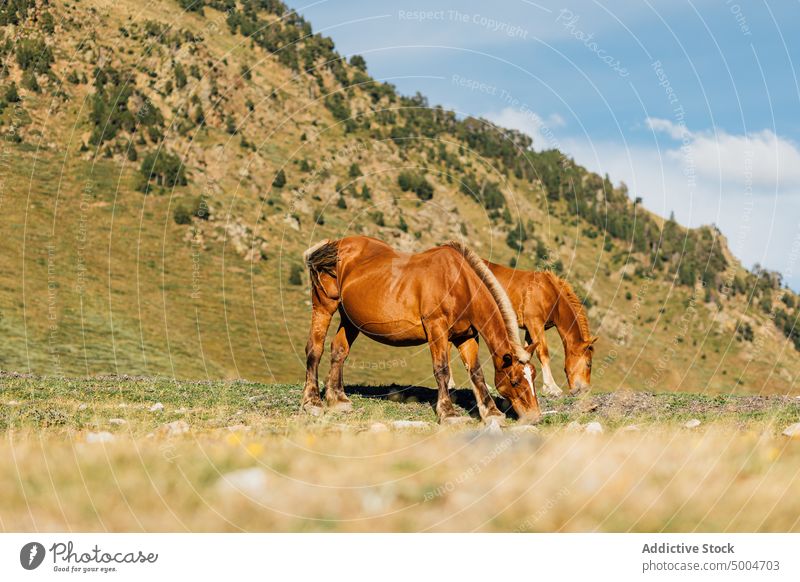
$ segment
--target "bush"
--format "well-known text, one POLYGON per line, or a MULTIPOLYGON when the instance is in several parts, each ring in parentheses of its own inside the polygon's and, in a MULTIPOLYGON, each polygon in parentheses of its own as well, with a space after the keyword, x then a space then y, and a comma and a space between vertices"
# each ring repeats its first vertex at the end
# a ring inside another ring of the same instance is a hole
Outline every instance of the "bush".
POLYGON ((300 265, 294 263, 291 267, 288 281, 290 285, 298 286, 302 285, 303 281, 302 279, 303 269, 300 265))
POLYGON ((228 114, 226 118, 226 130, 228 134, 233 135, 237 134, 237 128, 235 120, 232 115, 228 114))
POLYGON ((461 183, 461 192, 472 198, 488 210, 496 210, 505 206, 506 202, 504 197, 497 183, 486 180, 479 183, 475 177, 471 175, 467 175, 461 183))
POLYGON ((21 81, 21 85, 26 89, 33 92, 38 93, 40 89, 35 73, 29 70, 23 73, 21 81))
POLYGON ((277 188, 281 188, 285 185, 287 180, 285 173, 283 169, 279 170, 274 179, 272 185, 277 188))
POLYGON ((19 65, 24 71, 30 71, 41 74, 46 74, 50 71, 50 67, 54 60, 52 51, 41 38, 24 38, 19 41, 16 47, 16 58, 19 65))
POLYGON ((151 181, 155 180, 157 185, 162 186, 170 187, 187 185, 188 181, 185 173, 185 169, 179 157, 167 151, 163 150, 160 152, 152 152, 147 154, 143 160, 140 170, 141 175, 144 179, 144 186, 146 190, 151 181))
POLYGON ((401 172, 398 178, 398 184, 403 191, 413 191, 421 200, 426 201, 432 199, 433 195, 433 187, 426 179, 424 175, 416 173, 406 172, 401 172))
POLYGON ((379 211, 375 211, 377 212, 370 213, 370 217, 375 224, 380 227, 385 227, 385 220, 383 212, 379 211))
POLYGON ((528 238, 527 232, 522 224, 518 223, 516 227, 510 230, 506 238, 506 242, 509 247, 519 252, 523 251, 523 244, 528 238))
POLYGON ((186 86, 187 82, 187 77, 185 71, 183 67, 180 63, 176 63, 174 67, 175 83, 177 88, 182 88, 186 86))
POLYGON ((353 163, 350 167, 348 173, 350 178, 357 178, 363 175, 358 164, 357 163, 353 163))
POLYGON ((178 0, 179 5, 188 12, 195 12, 203 15, 203 8, 205 4, 205 0, 178 0))
POLYGON ((12 82, 5 90, 3 97, 6 103, 15 103, 20 101, 20 99, 17 88, 16 83, 12 82))
POLYGON ((176 224, 181 225, 186 225, 191 223, 191 214, 187 208, 181 204, 178 204, 175 209, 173 215, 174 220, 176 224))

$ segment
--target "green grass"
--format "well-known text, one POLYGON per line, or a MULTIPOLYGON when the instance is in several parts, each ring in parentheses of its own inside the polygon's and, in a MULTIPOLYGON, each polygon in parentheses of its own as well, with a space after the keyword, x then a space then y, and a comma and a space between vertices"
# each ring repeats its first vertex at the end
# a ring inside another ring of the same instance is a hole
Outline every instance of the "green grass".
MULTIPOLYGON (((327 415, 319 422, 298 413, 303 387, 295 384, 270 384, 240 381, 178 381, 162 378, 101 377, 85 379, 19 376, 5 374, 0 379, 3 406, 0 410, 0 430, 53 429, 63 432, 115 428, 107 423, 110 418, 123 418, 128 422, 117 430, 135 435, 147 434, 165 422, 182 418, 200 430, 225 427, 229 424, 251 424, 257 429, 280 431, 292 423, 336 422, 362 428, 369 422, 402 419, 436 422, 433 406, 436 396, 434 388, 397 385, 377 387, 359 385, 347 387, 354 404, 354 412, 344 415, 327 415), (160 401, 165 409, 155 415, 147 409, 160 401)), ((724 423, 744 429, 766 423, 785 425, 800 417, 800 398, 771 396, 712 395, 621 391, 555 399, 540 398, 543 410, 554 412, 544 416, 540 426, 545 430, 562 428, 571 422, 599 421, 610 429, 631 425, 678 424, 693 418, 706 422, 724 423)), ((471 391, 457 388, 454 392, 454 401, 465 415, 477 416, 471 391)), ((501 407, 510 413, 509 405, 496 395, 501 407)))
MULTIPOLYGON (((402 386, 349 386, 355 412, 309 417, 299 412, 301 386, 237 381, 188 382, 142 377, 53 378, 0 375, 0 525, 4 531, 488 531, 795 531, 800 529, 800 502, 793 493, 800 484, 800 441, 780 436, 786 425, 800 418, 800 401, 794 398, 622 392, 541 401, 550 412, 535 431, 518 431, 512 418, 501 432, 487 432, 477 420, 458 427, 438 427, 432 407, 434 389, 402 386), (605 433, 591 436, 579 425, 599 421, 605 433), (423 427, 397 428, 394 420, 425 420, 423 427), (173 435, 165 428, 178 420, 187 432, 173 435), (703 421, 696 429, 683 427, 689 417, 703 421), (159 402, 164 409, 150 411, 159 402)), ((453 396, 465 415, 471 413, 471 393, 461 388, 453 396)))

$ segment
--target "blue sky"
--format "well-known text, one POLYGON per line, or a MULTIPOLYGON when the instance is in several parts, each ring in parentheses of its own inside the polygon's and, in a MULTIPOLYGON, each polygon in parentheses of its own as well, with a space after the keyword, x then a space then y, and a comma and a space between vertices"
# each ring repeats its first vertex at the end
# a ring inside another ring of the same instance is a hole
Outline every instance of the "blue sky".
POLYGON ((531 134, 536 149, 559 147, 587 167, 627 184, 633 196, 641 196, 648 208, 666 216, 673 211, 681 224, 716 224, 728 238, 733 251, 749 267, 758 262, 781 272, 795 290, 800 289, 800 76, 800 3, 785 1, 686 0, 627 2, 619 0, 561 2, 518 0, 497 2, 414 0, 396 2, 327 0, 303 3, 293 0, 288 3, 309 19, 315 30, 332 37, 341 53, 365 55, 372 76, 392 82, 406 95, 420 91, 431 100, 465 115, 480 115, 531 134))

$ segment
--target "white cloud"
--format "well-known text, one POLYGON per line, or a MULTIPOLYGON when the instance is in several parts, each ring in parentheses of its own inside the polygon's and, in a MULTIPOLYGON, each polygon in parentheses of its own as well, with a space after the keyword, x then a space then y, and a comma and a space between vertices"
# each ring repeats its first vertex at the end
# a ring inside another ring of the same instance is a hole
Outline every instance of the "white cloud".
POLYGON ((690 132, 685 126, 676 124, 669 120, 648 117, 647 124, 651 130, 669 135, 672 139, 684 141, 688 149, 682 151, 676 148, 668 150, 667 155, 682 162, 688 171, 692 166, 699 176, 729 185, 738 185, 744 190, 764 190, 781 193, 787 189, 800 187, 800 149, 793 143, 768 129, 741 135, 730 134, 723 131, 709 132, 690 132))
POLYGON ((674 212, 679 223, 692 227, 715 223, 727 238, 732 251, 747 268, 756 263, 784 272, 794 289, 800 288, 800 260, 786 251, 796 241, 800 241, 800 153, 795 145, 767 130, 744 136, 725 133, 693 132, 668 120, 651 118, 646 121, 649 128, 679 142, 665 148, 656 140, 650 145, 631 145, 610 141, 595 142, 587 137, 560 137, 551 131, 565 126, 563 120, 553 117, 544 118, 532 112, 505 109, 485 116, 502 126, 515 128, 532 136, 536 150, 557 147, 575 159, 577 163, 601 174, 608 173, 614 182, 625 181, 632 196, 642 196, 646 208, 663 216, 674 212), (689 146, 687 151, 681 151, 684 139, 689 146))

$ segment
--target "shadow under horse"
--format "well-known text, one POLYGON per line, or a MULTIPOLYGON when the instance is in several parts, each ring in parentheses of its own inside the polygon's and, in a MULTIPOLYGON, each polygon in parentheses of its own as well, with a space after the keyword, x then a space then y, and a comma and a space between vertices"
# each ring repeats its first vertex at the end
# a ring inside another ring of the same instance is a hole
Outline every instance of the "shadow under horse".
MULTIPOLYGON (((358 385, 348 385, 348 392, 367 398, 386 400, 403 404, 408 403, 424 403, 430 405, 435 412, 438 399, 438 390, 434 388, 396 384, 378 386, 358 385)), ((472 418, 480 420, 480 414, 477 401, 472 390, 463 388, 450 389, 451 398, 454 404, 466 410, 472 418)), ((518 417, 510 401, 500 396, 495 395, 494 399, 497 406, 500 410, 511 418, 517 419, 518 417)))

